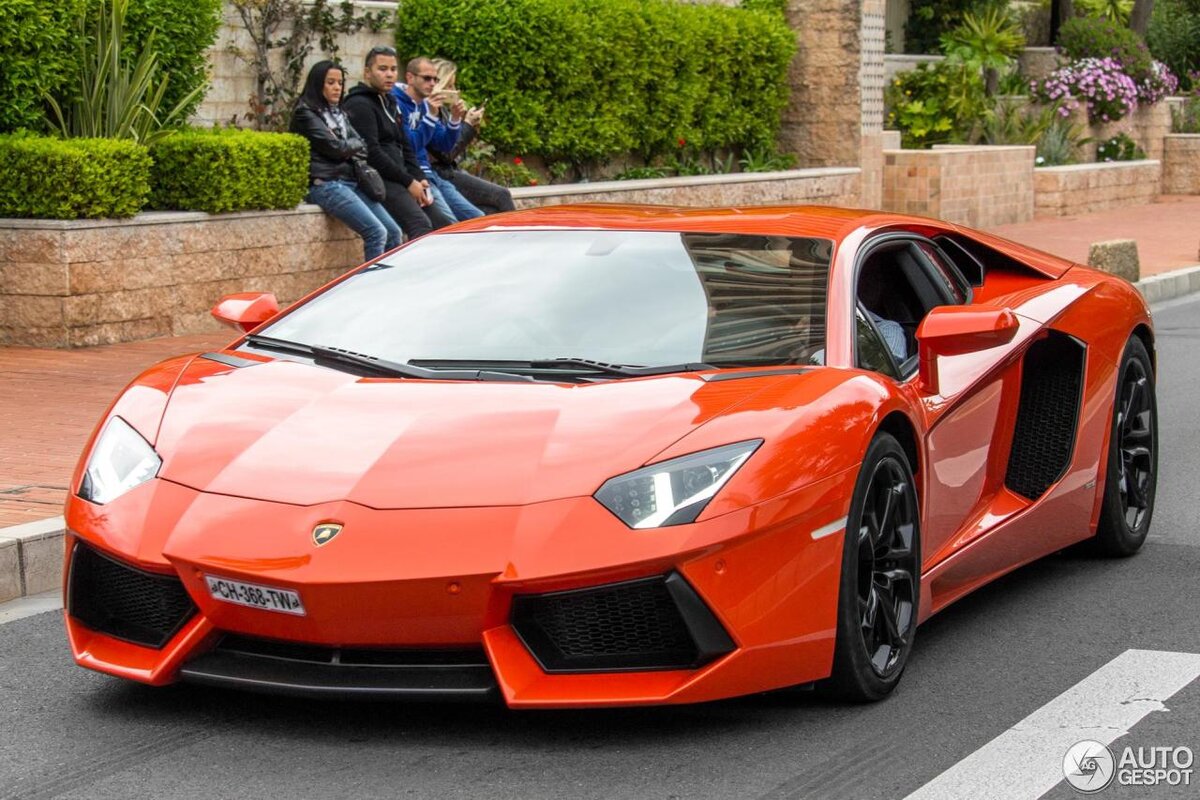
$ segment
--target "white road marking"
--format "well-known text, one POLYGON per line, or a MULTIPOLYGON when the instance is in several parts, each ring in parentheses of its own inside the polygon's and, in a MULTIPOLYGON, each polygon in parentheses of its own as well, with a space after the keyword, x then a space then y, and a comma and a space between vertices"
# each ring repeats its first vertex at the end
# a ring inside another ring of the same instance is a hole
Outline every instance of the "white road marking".
POLYGON ((849 517, 844 517, 811 532, 811 537, 814 541, 842 531, 845 527, 849 517))
POLYGON ((1165 701, 1200 676, 1200 654, 1139 650, 1128 650, 907 797, 905 800, 957 800, 968 797, 987 797, 996 800, 1035 800, 1063 781, 1062 760, 1070 746, 1086 738, 1108 744, 1122 736, 1150 712, 1166 710, 1165 701))
POLYGON ((52 590, 39 594, 20 598, 4 603, 0 603, 0 625, 37 614, 62 609, 62 596, 60 590, 52 590))

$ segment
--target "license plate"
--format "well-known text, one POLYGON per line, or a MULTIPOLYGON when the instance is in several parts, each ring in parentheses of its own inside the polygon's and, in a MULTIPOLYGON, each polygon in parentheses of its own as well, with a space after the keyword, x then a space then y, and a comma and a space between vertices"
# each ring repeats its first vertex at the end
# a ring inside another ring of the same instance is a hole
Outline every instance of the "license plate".
POLYGON ((206 575, 206 580, 211 596, 222 601, 249 607, 302 616, 306 614, 298 593, 288 590, 247 583, 206 575))

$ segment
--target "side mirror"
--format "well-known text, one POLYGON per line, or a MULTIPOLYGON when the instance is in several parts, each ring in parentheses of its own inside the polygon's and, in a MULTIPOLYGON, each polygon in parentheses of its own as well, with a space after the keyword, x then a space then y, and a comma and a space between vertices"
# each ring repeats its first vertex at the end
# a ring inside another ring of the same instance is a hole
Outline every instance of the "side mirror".
POLYGON ((278 313, 279 307, 276 297, 272 293, 246 292, 224 296, 211 310, 211 315, 220 322, 233 328, 240 333, 248 333, 278 313))
POLYGON ((919 355, 919 376, 922 390, 935 395, 939 391, 937 361, 938 356, 960 355, 980 351, 1011 341, 1019 328, 1018 318, 1010 309, 981 306, 938 306, 929 312, 919 326, 916 333, 919 355))

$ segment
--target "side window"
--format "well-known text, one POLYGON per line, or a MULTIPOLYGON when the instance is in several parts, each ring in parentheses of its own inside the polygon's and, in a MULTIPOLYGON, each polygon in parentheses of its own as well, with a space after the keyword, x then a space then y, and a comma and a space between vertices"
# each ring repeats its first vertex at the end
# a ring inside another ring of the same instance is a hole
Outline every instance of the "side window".
POLYGON ((861 306, 856 311, 856 364, 859 368, 878 372, 898 379, 898 372, 888 347, 874 326, 868 320, 861 306))
POLYGON ((930 309, 951 301, 940 279, 935 279, 926 259, 912 239, 894 239, 881 243, 869 252, 859 267, 856 289, 858 303, 904 375, 914 369, 917 350, 915 334, 918 326, 930 309))

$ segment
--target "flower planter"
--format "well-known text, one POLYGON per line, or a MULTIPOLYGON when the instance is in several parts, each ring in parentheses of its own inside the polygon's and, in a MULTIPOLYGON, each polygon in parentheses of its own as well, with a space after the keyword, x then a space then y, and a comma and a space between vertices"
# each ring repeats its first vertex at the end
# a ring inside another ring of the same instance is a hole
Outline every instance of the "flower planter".
POLYGON ((1081 164, 1051 167, 1039 167, 1034 170, 1035 214, 1040 217, 1069 216, 1149 203, 1160 193, 1162 180, 1161 162, 1155 160, 1140 160, 1081 164))
POLYGON ((1162 191, 1166 194, 1200 194, 1200 134, 1169 134, 1164 139, 1163 177, 1162 191))
POLYGON ((1034 146, 938 146, 930 150, 885 150, 883 204, 885 210, 929 216, 981 228, 1029 221, 1033 216, 1033 174, 1034 146))

